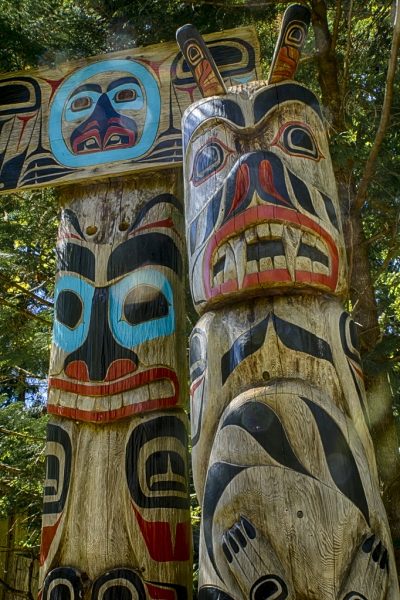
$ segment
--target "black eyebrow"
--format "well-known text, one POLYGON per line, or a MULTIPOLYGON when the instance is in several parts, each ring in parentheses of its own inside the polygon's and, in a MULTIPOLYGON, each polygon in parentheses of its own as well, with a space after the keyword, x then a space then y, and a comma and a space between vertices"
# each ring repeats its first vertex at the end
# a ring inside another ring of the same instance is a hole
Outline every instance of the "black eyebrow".
POLYGON ((56 248, 56 273, 60 271, 72 271, 92 281, 95 281, 95 258, 93 253, 86 247, 80 245, 71 243, 63 243, 56 248))
POLYGON ((182 279, 183 262, 181 254, 171 237, 161 233, 146 233, 130 239, 120 244, 111 254, 108 261, 107 272, 107 279, 108 281, 131 272, 140 267, 151 265, 169 267, 182 279))
POLYGON ((139 85, 140 85, 138 80, 134 77, 123 77, 111 82, 107 87, 107 91, 109 91, 126 83, 133 83, 139 85))
POLYGON ((191 136, 196 128, 207 119, 212 118, 223 118, 228 120, 239 126, 245 126, 245 120, 240 106, 235 102, 231 100, 219 98, 213 98, 213 99, 203 103, 193 110, 189 115, 185 123, 184 130, 184 143, 186 147, 191 136))
POLYGON ((65 218, 74 228, 75 230, 84 241, 85 237, 82 231, 76 214, 70 209, 64 209, 61 213, 61 219, 65 218))
POLYGON ((286 101, 293 100, 297 100, 311 107, 322 120, 322 114, 318 99, 309 89, 301 85, 292 82, 279 85, 273 85, 268 87, 255 98, 253 110, 255 123, 259 122, 273 107, 286 101))
POLYGON ((148 201, 145 205, 140 211, 137 217, 134 222, 130 227, 127 233, 129 234, 138 227, 138 226, 150 209, 157 205, 157 204, 164 203, 170 204, 176 208, 183 215, 183 208, 181 203, 175 196, 171 194, 166 193, 164 194, 160 194, 148 201))
POLYGON ((83 84, 74 90, 71 95, 70 98, 76 95, 81 92, 86 91, 92 91, 100 93, 102 92, 102 89, 100 85, 96 84, 83 84))

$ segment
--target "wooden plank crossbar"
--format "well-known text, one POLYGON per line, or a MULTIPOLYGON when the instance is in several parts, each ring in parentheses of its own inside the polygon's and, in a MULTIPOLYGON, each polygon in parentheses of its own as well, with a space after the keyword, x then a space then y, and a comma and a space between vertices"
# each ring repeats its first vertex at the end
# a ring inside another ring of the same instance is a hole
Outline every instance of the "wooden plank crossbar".
MULTIPOLYGON (((0 193, 102 178, 135 171, 148 171, 182 164, 181 117, 184 111, 192 102, 200 99, 201 95, 185 60, 175 42, 171 42, 111 53, 68 63, 55 68, 9 73, 0 76, 0 193)), ((226 84, 235 85, 258 79, 261 73, 258 41, 254 27, 244 27, 205 36, 205 40, 226 84)))

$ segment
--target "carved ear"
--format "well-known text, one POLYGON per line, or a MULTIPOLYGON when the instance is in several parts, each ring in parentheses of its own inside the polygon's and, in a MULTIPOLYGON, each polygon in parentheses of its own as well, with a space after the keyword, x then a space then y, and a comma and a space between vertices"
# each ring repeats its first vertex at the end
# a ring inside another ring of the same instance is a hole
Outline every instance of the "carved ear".
POLYGON ((177 42, 198 86, 203 97, 226 94, 227 91, 223 80, 213 59, 209 50, 200 34, 194 26, 188 24, 177 30, 176 36, 177 42))
POLYGON ((289 7, 286 11, 284 15, 279 37, 276 45, 268 80, 268 84, 276 83, 283 80, 294 78, 295 73, 300 59, 302 49, 305 43, 307 37, 308 27, 310 23, 311 13, 309 9, 301 5, 296 4, 289 7))

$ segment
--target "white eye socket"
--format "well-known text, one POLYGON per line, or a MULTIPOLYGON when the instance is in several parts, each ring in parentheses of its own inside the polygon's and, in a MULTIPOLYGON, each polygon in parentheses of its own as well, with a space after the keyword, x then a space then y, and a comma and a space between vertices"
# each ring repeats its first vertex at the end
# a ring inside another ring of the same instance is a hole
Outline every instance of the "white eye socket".
POLYGON ((138 95, 137 91, 133 89, 127 88, 128 89, 123 89, 118 91, 115 95, 114 97, 114 101, 118 103, 129 102, 133 101, 137 99, 138 95))
POLYGON ((72 102, 70 107, 73 112, 78 112, 80 111, 90 109, 93 104, 93 100, 88 96, 83 96, 78 98, 77 98, 72 102))
POLYGON ((281 127, 272 144, 277 146, 288 155, 297 156, 310 159, 318 162, 323 156, 319 149, 317 141, 312 130, 307 124, 299 122, 290 122, 285 124, 281 127))
POLYGON ((169 304, 165 296, 160 289, 150 285, 143 284, 135 287, 128 292, 124 299, 123 308, 123 318, 132 326, 145 322, 167 316, 169 313, 169 304))

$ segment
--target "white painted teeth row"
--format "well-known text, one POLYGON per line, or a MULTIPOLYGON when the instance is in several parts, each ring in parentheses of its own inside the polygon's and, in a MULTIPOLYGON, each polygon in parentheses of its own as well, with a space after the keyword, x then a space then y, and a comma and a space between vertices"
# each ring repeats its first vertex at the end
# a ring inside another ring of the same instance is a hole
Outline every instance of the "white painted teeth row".
POLYGON ((296 270, 311 272, 329 276, 331 274, 329 254, 328 248, 321 238, 311 232, 277 223, 261 223, 247 230, 226 242, 214 253, 211 272, 211 284, 215 286, 233 279, 238 281, 239 288, 242 287, 244 276, 258 272, 275 269, 287 269, 294 282, 296 270))

